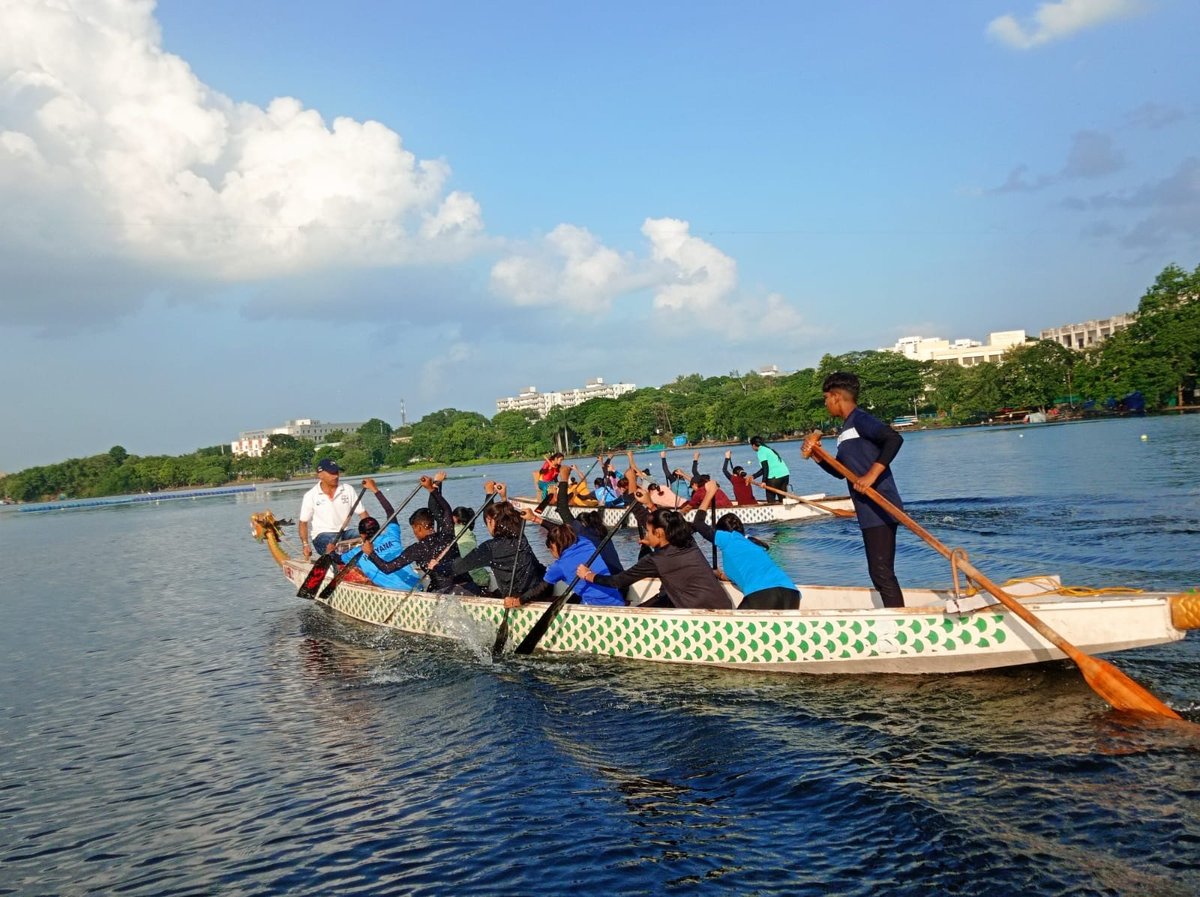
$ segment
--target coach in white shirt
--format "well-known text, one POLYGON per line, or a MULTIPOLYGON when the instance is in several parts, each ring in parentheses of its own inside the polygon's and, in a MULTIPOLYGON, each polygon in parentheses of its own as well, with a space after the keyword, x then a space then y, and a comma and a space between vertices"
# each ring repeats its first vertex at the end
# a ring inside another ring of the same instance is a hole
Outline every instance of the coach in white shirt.
MULTIPOLYGON (((331 458, 322 458, 316 466, 318 483, 304 494, 298 524, 298 531, 305 559, 311 558, 313 545, 319 554, 324 554, 331 543, 357 535, 357 531, 347 530, 344 535, 340 528, 347 519, 356 500, 356 493, 349 485, 339 483, 341 469, 331 458), (312 544, 309 541, 310 527, 313 534, 312 544)), ((360 518, 366 516, 366 510, 360 507, 358 511, 360 518)))

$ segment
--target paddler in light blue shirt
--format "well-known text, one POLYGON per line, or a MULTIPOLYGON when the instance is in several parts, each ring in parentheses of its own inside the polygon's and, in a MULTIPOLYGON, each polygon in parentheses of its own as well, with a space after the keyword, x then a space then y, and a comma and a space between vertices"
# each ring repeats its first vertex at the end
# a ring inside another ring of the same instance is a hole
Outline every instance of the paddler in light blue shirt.
MULTIPOLYGON (((755 436, 750 439, 750 444, 756 451, 757 457, 761 464, 760 470, 756 473, 755 478, 761 480, 766 485, 783 492, 787 492, 790 475, 789 469, 779 454, 764 442, 760 436, 755 436)), ((778 503, 782 501, 782 496, 777 492, 768 491, 766 495, 766 503, 778 503)))

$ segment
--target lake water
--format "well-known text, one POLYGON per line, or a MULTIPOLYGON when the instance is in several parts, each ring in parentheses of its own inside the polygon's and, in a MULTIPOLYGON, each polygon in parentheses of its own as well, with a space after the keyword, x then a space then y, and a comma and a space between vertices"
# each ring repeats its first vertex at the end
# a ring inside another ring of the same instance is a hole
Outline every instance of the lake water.
MULTIPOLYGON (((262 547, 249 537, 248 515, 269 505, 281 518, 297 515, 301 492, 283 489, 255 494, 40 514, 0 512, 0 542, 7 560, 0 610, 0 894, 757 894, 1055 894, 1192 895, 1200 893, 1200 740, 1184 732, 1142 728, 1109 711, 1066 663, 983 674, 936 677, 787 677, 566 657, 489 660, 487 646, 388 634, 347 623, 296 597, 262 547)), ((910 434, 894 468, 910 514, 994 579, 1054 571, 1070 584, 1180 590, 1200 585, 1200 416, 910 434)), ((799 582, 868 583, 853 520, 756 529, 799 582)), ((1200 721, 1200 641, 1193 632, 1183 643, 1115 655, 1119 666, 1193 721, 1200 721)), ((479 505, 483 478, 507 478, 515 495, 529 492, 530 464, 452 470, 446 489, 453 504, 479 505)), ((914 537, 901 533, 897 569, 903 585, 946 585, 947 565, 914 537)), ((781 445, 796 492, 845 492, 789 444, 781 445)), ((380 478, 394 502, 409 492, 415 477, 380 478)), ((700 468, 716 474, 722 450, 706 450, 700 468)), ((690 452, 672 452, 671 466, 689 466, 690 452)), ((633 558, 633 536, 621 534, 620 551, 633 558)))

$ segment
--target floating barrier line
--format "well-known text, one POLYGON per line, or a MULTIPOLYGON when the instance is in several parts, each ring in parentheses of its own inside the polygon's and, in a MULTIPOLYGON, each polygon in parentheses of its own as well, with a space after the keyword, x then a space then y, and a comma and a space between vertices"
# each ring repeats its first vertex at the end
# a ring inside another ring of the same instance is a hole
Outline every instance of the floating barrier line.
POLYGON ((161 492, 130 496, 118 496, 106 498, 86 499, 40 504, 34 506, 18 508, 19 512, 37 512, 78 509, 177 499, 211 497, 238 493, 255 492, 257 487, 252 485, 179 492, 161 492))

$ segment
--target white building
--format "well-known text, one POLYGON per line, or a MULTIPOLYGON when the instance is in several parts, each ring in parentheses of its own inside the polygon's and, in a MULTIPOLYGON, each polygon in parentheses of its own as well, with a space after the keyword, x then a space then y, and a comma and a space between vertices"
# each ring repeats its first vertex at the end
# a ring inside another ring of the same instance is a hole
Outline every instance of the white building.
POLYGON ((787 376, 787 373, 780 370, 777 365, 772 364, 758 368, 755 373, 764 378, 775 378, 787 376))
POLYGON ((497 413, 510 410, 521 411, 531 411, 538 417, 544 417, 550 409, 562 404, 562 394, 558 392, 542 393, 534 386, 529 386, 522 389, 517 396, 498 399, 496 403, 497 413))
POLYGON ((1070 349, 1080 350, 1100 343, 1117 332, 1131 326, 1136 319, 1135 314, 1118 314, 1106 319, 1092 320, 1081 323, 1064 325, 1060 327, 1040 331, 1040 338, 1044 340, 1053 340, 1070 349))
POLYGON ((297 419, 288 421, 283 425, 275 428, 246 431, 240 433, 238 439, 231 442, 231 449, 234 455, 249 455, 255 457, 261 457, 267 446, 272 435, 286 435, 310 440, 318 444, 333 431, 353 432, 358 430, 365 422, 337 423, 325 423, 315 419, 297 419))
POLYGON ((539 392, 535 386, 525 387, 517 396, 498 399, 496 403, 497 413, 510 410, 531 411, 539 417, 543 417, 554 407, 570 408, 594 398, 616 398, 636 390, 636 385, 627 383, 606 384, 603 378, 596 377, 588 380, 584 387, 552 392, 539 392))
POLYGON ((1026 332, 1021 330, 990 332, 986 345, 970 339, 949 340, 916 336, 905 337, 898 340, 894 347, 880 351, 894 351, 914 360, 925 361, 952 362, 968 367, 987 362, 1000 362, 1005 351, 1026 342, 1026 332))

